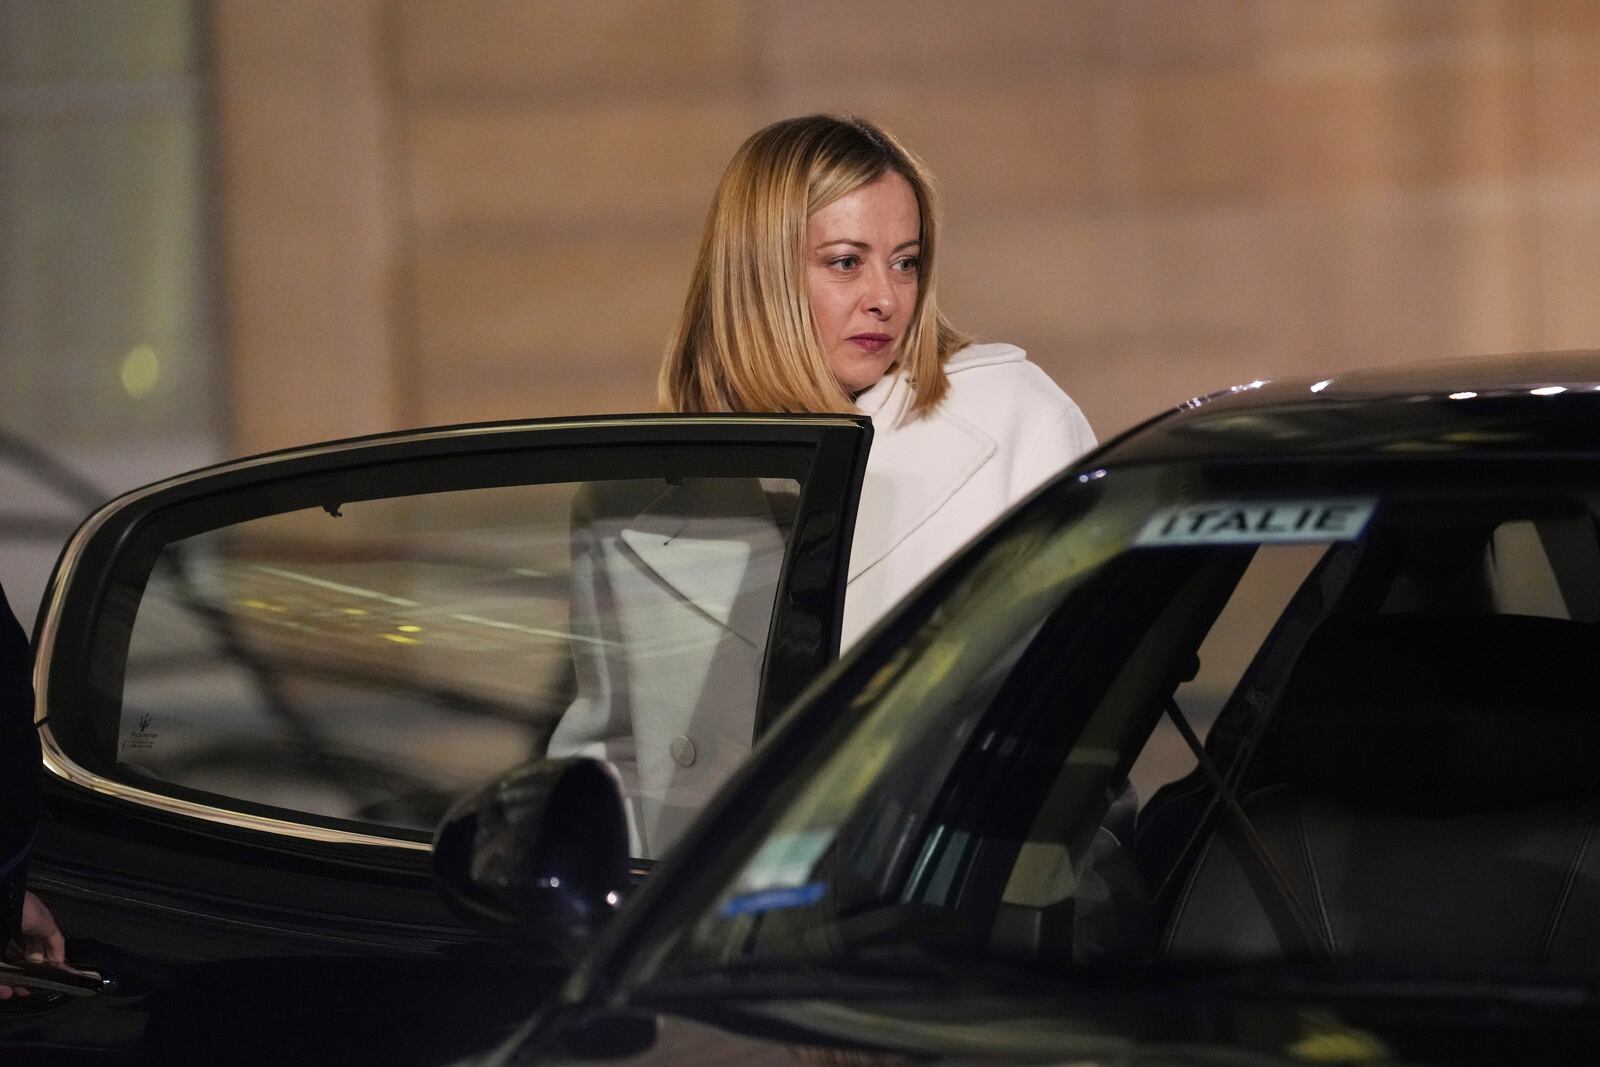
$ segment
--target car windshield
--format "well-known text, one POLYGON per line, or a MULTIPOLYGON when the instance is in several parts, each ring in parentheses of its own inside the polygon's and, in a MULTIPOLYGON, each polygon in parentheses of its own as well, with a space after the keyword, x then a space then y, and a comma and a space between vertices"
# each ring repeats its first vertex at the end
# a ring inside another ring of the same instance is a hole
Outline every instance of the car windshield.
POLYGON ((696 894, 635 960, 631 981, 667 986, 760 977, 1051 974, 1313 965, 1402 976, 1593 976, 1600 956, 1600 849, 1590 847, 1600 796, 1593 769, 1600 754, 1600 549, 1590 477, 1556 463, 1391 457, 1383 461, 1159 464, 1077 473, 1051 487, 956 564, 781 731, 784 765, 702 865, 696 894))

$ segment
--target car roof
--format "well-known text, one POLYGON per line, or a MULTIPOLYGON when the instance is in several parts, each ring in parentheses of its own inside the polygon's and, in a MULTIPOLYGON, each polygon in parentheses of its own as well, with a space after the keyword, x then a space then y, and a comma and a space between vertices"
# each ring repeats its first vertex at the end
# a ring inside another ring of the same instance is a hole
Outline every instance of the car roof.
POLYGON ((1450 455, 1577 454, 1600 451, 1600 351, 1589 350, 1478 357, 1358 370, 1319 380, 1291 379, 1253 381, 1188 401, 1114 439, 1086 461, 1103 466, 1182 460, 1269 460, 1298 459, 1450 455))

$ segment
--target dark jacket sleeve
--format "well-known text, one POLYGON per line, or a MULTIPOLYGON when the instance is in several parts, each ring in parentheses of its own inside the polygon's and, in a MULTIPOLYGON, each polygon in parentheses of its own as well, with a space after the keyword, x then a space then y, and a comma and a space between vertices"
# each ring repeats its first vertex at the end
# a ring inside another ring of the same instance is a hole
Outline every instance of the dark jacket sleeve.
POLYGON ((40 750, 34 722, 34 695, 31 676, 32 659, 28 642, 0 588, 0 936, 0 943, 10 939, 18 923, 25 882, 27 853, 32 841, 39 810, 40 750))

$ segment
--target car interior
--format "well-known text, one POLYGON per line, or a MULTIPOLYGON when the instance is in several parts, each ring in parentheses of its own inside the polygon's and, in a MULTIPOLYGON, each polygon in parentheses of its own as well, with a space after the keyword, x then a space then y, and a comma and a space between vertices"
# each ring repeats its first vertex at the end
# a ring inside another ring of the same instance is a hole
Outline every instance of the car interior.
POLYGON ((1394 494, 1363 538, 1326 544, 1130 550, 1108 562, 1028 634, 1011 660, 996 663, 924 737, 900 739, 906 772, 882 776, 811 874, 829 889, 814 908, 764 916, 744 945, 761 954, 854 955, 879 949, 1045 966, 1205 965, 1305 960, 1432 973, 1584 973, 1600 951, 1600 781, 1592 769, 1600 763, 1600 540, 1588 505, 1569 499, 1472 500, 1457 508, 1437 495, 1394 494))
MULTIPOLYGON (((784 782, 715 878, 719 896, 663 960, 661 976, 801 961, 982 975, 989 966, 1058 975, 1108 969, 1330 963, 1365 974, 1586 976, 1600 948, 1600 780, 1591 769, 1600 764, 1600 535, 1587 495, 1526 492, 1470 498, 1434 486, 1387 494, 1359 537, 1315 542, 1143 547, 1130 536, 1095 555, 1073 537, 1098 529, 1096 518, 1019 524, 940 601, 943 615, 897 639, 892 660, 871 660, 870 693, 832 720, 818 715, 817 751, 784 782)), ((1152 519, 1143 499, 1133 531, 1152 519)))
POLYGON ((1600 663, 1595 656, 1596 526, 1588 511, 1515 510, 1484 522, 1467 525, 1398 517, 1370 536, 1336 598, 1325 598, 1328 563, 1313 574, 1229 699, 1206 741, 1204 765, 1157 790, 1139 812, 1132 852, 1152 900, 1162 960, 1249 960, 1301 957, 1450 969, 1592 970, 1600 939, 1600 857, 1593 846, 1600 791, 1593 769, 1600 754, 1600 663), (1300 620, 1309 589, 1317 618, 1300 620), (1275 641, 1293 652, 1274 656, 1275 641))

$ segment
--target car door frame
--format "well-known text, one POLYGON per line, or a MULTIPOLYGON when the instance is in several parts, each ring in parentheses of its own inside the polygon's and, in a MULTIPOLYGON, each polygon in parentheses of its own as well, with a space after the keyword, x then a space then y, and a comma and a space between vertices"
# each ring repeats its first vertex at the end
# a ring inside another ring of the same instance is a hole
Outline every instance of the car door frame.
MULTIPOLYGON (((579 455, 648 458, 668 449, 702 451, 731 475, 759 473, 761 457, 777 450, 805 450, 810 457, 774 607, 756 717, 759 730, 837 654, 849 550, 872 425, 865 417, 842 415, 686 415, 666 414, 478 424, 370 436, 265 454, 185 474, 127 494, 94 512, 67 544, 45 593, 35 632, 38 720, 43 747, 47 811, 34 861, 35 886, 79 900, 96 897, 233 918, 249 912, 263 929, 290 927, 317 942, 330 936, 348 942, 358 927, 386 946, 483 941, 448 912, 431 887, 427 843, 317 828, 251 813, 204 811, 108 779, 78 765, 55 735, 66 719, 54 710, 84 694, 100 614, 119 592, 108 583, 116 562, 143 529, 180 506, 210 495, 242 502, 304 488, 334 471, 432 466, 447 490, 451 465, 516 454, 570 482, 579 455)), ((615 467, 606 477, 631 478, 629 470, 615 467)))

